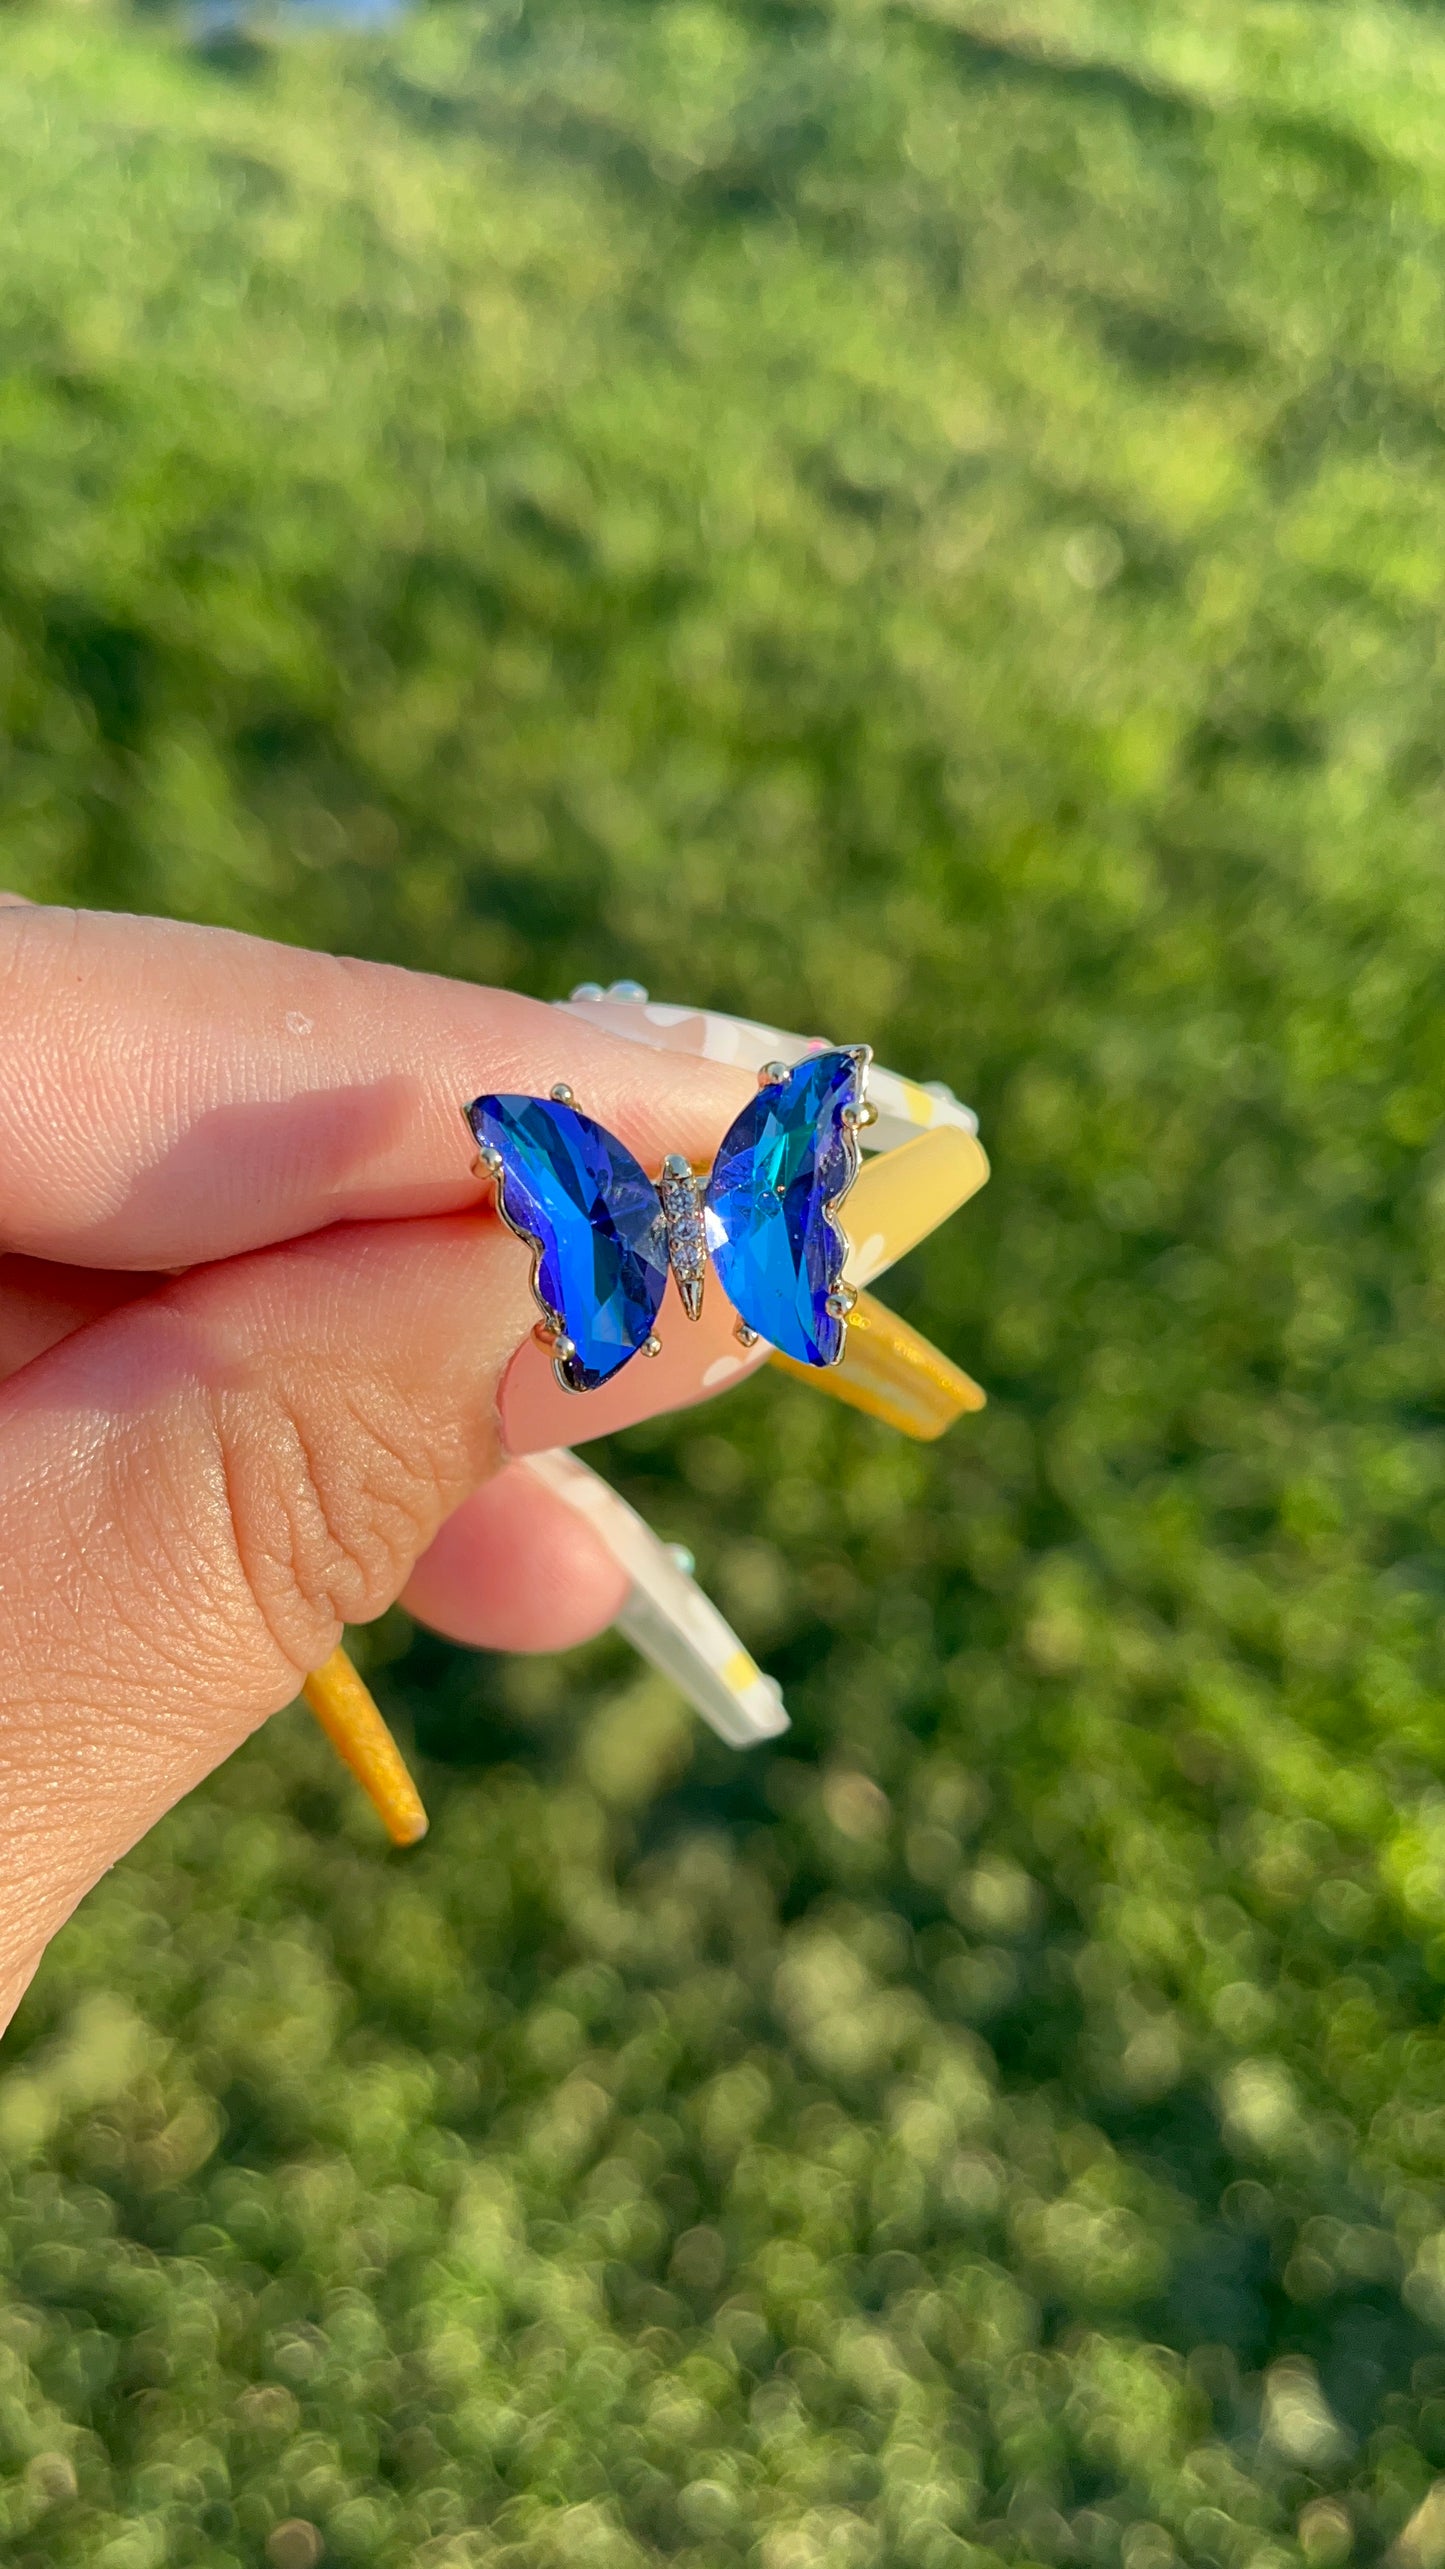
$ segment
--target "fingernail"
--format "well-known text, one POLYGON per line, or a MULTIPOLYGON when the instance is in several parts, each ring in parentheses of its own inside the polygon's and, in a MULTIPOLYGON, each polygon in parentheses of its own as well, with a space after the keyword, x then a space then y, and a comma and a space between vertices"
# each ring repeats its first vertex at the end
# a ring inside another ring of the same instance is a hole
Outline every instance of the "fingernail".
POLYGON ((503 1381, 497 1406, 504 1451, 514 1457, 583 1443, 645 1419, 692 1406, 749 1377, 770 1353, 763 1343, 744 1352, 733 1335, 737 1318, 713 1279, 709 1277, 701 1319, 690 1323, 671 1284, 657 1327, 663 1350, 656 1358, 635 1357, 612 1382, 591 1393, 570 1394, 557 1383, 548 1353, 530 1337, 516 1353, 503 1381))

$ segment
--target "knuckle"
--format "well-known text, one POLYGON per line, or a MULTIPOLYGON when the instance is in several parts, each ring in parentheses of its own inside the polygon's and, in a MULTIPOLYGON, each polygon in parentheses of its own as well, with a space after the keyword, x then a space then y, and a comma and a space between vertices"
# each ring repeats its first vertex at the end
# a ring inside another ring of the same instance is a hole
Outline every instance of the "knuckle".
POLYGON ((276 1641, 298 1668, 317 1666, 334 1645, 338 1626, 371 1620, 396 1598, 417 1556, 475 1477, 463 1438, 419 1414, 415 1406, 382 1380, 341 1385, 329 1369, 303 1369, 282 1387, 270 1382, 260 1394, 230 1388, 216 1399, 216 1419, 233 1539, 246 1583, 276 1641))

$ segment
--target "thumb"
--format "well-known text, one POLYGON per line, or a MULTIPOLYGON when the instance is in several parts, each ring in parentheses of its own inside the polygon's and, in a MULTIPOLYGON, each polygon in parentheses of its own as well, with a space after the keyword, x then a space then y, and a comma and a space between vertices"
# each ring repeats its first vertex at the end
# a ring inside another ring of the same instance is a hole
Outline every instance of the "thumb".
POLYGON ((390 1604, 442 1521, 498 1464, 495 1399, 499 1373, 531 1326, 532 1310, 517 1246, 484 1219, 452 1218, 339 1229, 199 1271, 82 1329, 0 1386, 0 1972, 0 2024, 22 1991, 46 1942, 96 1877, 255 1726, 294 1697, 304 1674, 330 1655, 344 1623, 368 1621, 390 1604))

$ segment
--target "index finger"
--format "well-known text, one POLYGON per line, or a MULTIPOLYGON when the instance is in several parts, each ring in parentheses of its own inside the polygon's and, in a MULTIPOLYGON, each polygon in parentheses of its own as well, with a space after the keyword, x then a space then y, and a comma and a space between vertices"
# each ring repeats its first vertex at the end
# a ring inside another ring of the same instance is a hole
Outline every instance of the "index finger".
POLYGON ((0 1248, 91 1267, 154 1269, 218 1260, 337 1222, 444 1214, 477 1202, 473 1147, 457 1111, 482 1090, 542 1095, 559 1079, 652 1170, 670 1149, 705 1159, 753 1085, 746 1075, 716 1064, 649 1053, 529 998, 384 965, 292 949, 233 932, 137 917, 0 904, 0 1248))

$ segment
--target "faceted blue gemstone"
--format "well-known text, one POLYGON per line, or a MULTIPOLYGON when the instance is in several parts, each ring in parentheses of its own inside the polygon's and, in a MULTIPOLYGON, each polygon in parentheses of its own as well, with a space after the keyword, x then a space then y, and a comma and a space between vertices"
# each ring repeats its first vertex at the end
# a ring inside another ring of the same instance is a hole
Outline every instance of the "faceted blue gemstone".
POLYGON ((597 1122, 564 1103, 534 1097, 489 1095, 477 1099, 466 1112, 477 1141, 501 1155, 500 1197, 503 1217, 538 1250, 536 1291, 576 1350, 561 1369, 573 1390, 593 1390, 613 1376, 651 1337, 669 1275, 665 1221, 657 1191, 633 1156, 597 1122))
POLYGON ((821 1366, 839 1361, 846 1325, 826 1307, 842 1278, 847 1243, 827 1208, 844 1194, 856 1170, 856 1145, 843 1123, 844 1108, 860 1103, 866 1054, 832 1049, 807 1059, 779 1082, 759 1091, 725 1135, 707 1187, 704 1211, 708 1243, 721 1284, 742 1319, 778 1349, 800 1362, 821 1366))

